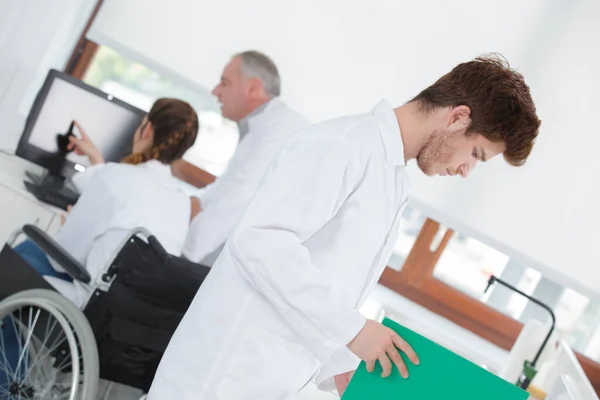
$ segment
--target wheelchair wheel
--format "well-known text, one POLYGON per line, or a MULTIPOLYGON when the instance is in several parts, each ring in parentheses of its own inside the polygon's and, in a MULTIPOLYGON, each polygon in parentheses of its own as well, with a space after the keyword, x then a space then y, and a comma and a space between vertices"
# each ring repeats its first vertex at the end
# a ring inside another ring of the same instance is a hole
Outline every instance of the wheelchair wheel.
POLYGON ((91 400, 95 398, 99 379, 97 350, 92 331, 82 312, 66 298, 55 292, 47 290, 29 290, 11 296, 0 303, 0 320, 3 325, 0 340, 0 399, 14 400, 18 399, 47 400, 53 399, 75 400, 91 400))

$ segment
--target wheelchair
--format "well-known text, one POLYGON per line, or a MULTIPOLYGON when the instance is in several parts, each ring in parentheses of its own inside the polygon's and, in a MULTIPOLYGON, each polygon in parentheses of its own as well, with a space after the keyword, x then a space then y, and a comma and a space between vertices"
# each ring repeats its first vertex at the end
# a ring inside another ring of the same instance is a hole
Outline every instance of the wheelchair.
POLYGON ((12 236, 0 253, 0 322, 3 333, 0 337, 0 400, 26 399, 45 400, 55 399, 76 400, 95 400, 100 379, 127 385, 147 393, 168 343, 210 268, 168 254, 155 237, 142 228, 132 230, 94 282, 85 268, 44 232, 35 226, 27 225, 12 236), (34 269, 11 248, 23 234, 33 241, 74 279, 86 285, 91 293, 81 310, 59 293, 34 269), (19 345, 8 347, 3 338, 10 334, 19 345))

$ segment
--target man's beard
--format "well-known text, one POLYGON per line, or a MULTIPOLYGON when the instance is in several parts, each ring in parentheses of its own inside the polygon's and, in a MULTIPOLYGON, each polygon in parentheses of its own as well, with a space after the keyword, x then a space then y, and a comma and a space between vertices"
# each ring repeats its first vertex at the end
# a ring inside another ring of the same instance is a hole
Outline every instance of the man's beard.
POLYGON ((450 144, 451 135, 447 132, 442 132, 436 129, 429 137, 418 153, 416 160, 417 160, 417 165, 425 174, 430 176, 435 173, 439 173, 439 171, 433 171, 434 166, 437 164, 444 164, 450 161, 452 155, 453 149, 450 144))

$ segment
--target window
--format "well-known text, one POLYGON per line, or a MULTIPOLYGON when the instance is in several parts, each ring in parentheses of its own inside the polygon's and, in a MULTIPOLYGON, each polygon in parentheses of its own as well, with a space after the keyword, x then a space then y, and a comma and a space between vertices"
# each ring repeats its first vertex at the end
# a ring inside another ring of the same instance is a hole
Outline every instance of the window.
POLYGON ((500 276, 508 260, 508 257, 484 244, 474 239, 458 234, 454 234, 441 256, 434 271, 434 276, 448 284, 476 298, 480 298, 483 294, 489 278, 492 274, 500 276))
POLYGON ((583 353, 595 360, 600 360, 600 302, 596 301, 589 302, 573 329, 569 341, 570 345, 574 348, 583 349, 583 353))
POLYGON ((488 292, 484 293, 489 277, 493 274, 548 305, 553 309, 557 320, 557 331, 560 336, 568 341, 574 349, 596 360, 600 360, 600 305, 570 288, 546 278, 537 270, 521 265, 502 253, 470 237, 458 233, 454 233, 438 261, 433 272, 433 277, 480 301, 510 317, 523 323, 533 318, 544 322, 549 321, 548 313, 524 297, 500 285, 494 285, 488 292))
POLYGON ((93 58, 84 76, 83 81, 141 109, 148 111, 156 99, 162 97, 173 97, 189 102, 195 109, 199 116, 200 126, 198 137, 194 145, 184 156, 186 160, 215 175, 221 175, 236 148, 239 136, 237 126, 234 122, 225 119, 220 115, 218 103, 206 89, 182 83, 183 79, 172 76, 161 75, 143 65, 130 60, 113 50, 105 46, 100 46, 93 58))

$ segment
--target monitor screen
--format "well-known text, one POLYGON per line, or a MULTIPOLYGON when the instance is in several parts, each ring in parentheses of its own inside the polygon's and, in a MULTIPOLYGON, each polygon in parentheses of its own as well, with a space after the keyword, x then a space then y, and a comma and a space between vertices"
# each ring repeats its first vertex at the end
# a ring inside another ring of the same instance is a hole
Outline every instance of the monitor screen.
POLYGON ((144 117, 145 112, 119 100, 70 76, 55 70, 51 70, 31 110, 17 151, 18 155, 46 168, 52 173, 67 176, 89 165, 87 157, 78 155, 73 152, 66 153, 59 149, 59 135, 65 135, 72 127, 73 121, 77 121, 103 155, 106 161, 118 161, 130 153, 134 133, 144 117))

